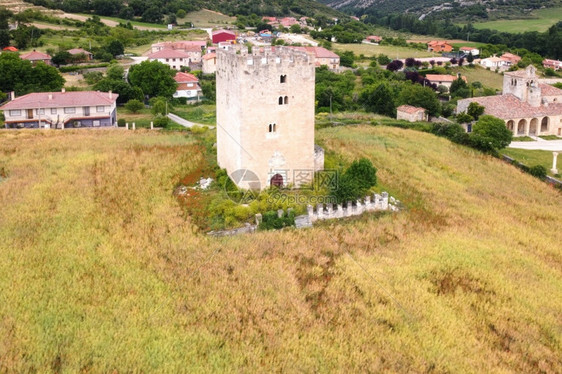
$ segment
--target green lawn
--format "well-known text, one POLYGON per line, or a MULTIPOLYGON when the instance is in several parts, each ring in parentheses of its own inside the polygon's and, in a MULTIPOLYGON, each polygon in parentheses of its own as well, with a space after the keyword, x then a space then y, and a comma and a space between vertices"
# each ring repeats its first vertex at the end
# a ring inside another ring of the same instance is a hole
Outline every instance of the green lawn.
POLYGON ((343 51, 352 51, 357 55, 363 54, 367 57, 376 56, 374 55, 384 54, 393 59, 401 59, 411 57, 417 58, 420 57, 431 57, 440 55, 441 54, 432 53, 422 50, 412 48, 395 46, 379 46, 367 44, 346 44, 334 43, 332 44, 334 52, 343 51))
POLYGON ((509 20, 500 20, 478 23, 473 24, 476 29, 492 29, 504 32, 521 33, 521 32, 534 31, 542 32, 546 31, 549 27, 558 22, 562 19, 562 7, 557 8, 547 8, 534 11, 532 14, 538 18, 531 19, 509 20))
MULTIPOLYGON (((550 171, 552 167, 553 155, 552 151, 535 150, 517 149, 511 148, 507 148, 499 152, 513 158, 518 161, 530 167, 537 165, 543 165, 547 170, 549 175, 553 176, 553 173, 550 171)), ((562 160, 558 160, 558 167, 559 171, 562 170, 562 160)))
POLYGON ((452 74, 459 72, 466 77, 470 83, 477 81, 481 82, 484 86, 496 89, 501 90, 503 86, 503 76, 490 70, 477 66, 471 68, 464 66, 460 68, 451 68, 452 74))
MULTIPOLYGON (((124 23, 125 25, 128 21, 129 22, 134 26, 150 28, 167 29, 167 25, 150 23, 141 22, 132 20, 128 20, 115 17, 103 16, 99 16, 101 20, 107 20, 119 23, 124 23)), ((92 15, 90 14, 79 14, 86 17, 92 17, 92 15)))
POLYGON ((216 109, 215 105, 203 104, 204 105, 193 106, 189 105, 183 106, 178 106, 171 110, 171 112, 189 121, 202 124, 214 126, 216 125, 216 109))

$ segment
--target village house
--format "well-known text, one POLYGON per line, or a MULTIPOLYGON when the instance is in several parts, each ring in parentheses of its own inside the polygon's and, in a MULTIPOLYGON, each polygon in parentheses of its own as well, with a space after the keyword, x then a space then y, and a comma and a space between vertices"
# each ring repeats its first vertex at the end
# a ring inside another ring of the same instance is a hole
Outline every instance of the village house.
POLYGON ((550 68, 556 71, 562 69, 562 61, 557 60, 545 59, 544 59, 542 63, 544 68, 550 68))
POLYGON ((207 54, 203 56, 202 61, 202 73, 205 74, 213 74, 216 72, 216 68, 217 60, 216 53, 212 52, 207 54))
POLYGON ((189 63, 194 63, 196 64, 201 62, 202 55, 205 48, 207 42, 203 40, 204 41, 186 41, 164 42, 156 43, 151 46, 151 54, 153 54, 165 50, 171 50, 183 52, 188 55, 189 63))
POLYGON ((289 47, 291 48, 303 51, 308 53, 314 56, 316 65, 317 67, 322 66, 327 66, 329 70, 338 71, 340 67, 340 58, 337 54, 322 47, 317 47, 307 46, 305 47, 289 47))
POLYGON ((431 41, 427 43, 428 48, 428 52, 451 52, 453 49, 452 45, 445 41, 431 41))
POLYGON ((34 51, 20 55, 20 58, 26 60, 30 61, 34 65, 38 62, 43 62, 48 65, 51 65, 51 56, 47 54, 40 52, 38 52, 34 50, 34 51))
POLYGON ((3 51, 10 52, 17 52, 19 51, 16 47, 10 46, 8 46, 3 48, 3 51))
POLYGON ((157 52, 149 54, 146 58, 150 61, 157 61, 166 65, 175 70, 179 70, 183 67, 189 67, 191 60, 191 56, 185 52, 180 50, 164 49, 157 52))
POLYGON ((198 101, 201 94, 201 89, 198 78, 192 74, 181 72, 177 72, 174 78, 178 85, 176 91, 173 95, 174 98, 186 98, 190 101, 198 101))
POLYGON ((416 107, 408 105, 402 105, 397 108, 397 120, 405 120, 411 122, 424 121, 428 121, 428 116, 425 109, 420 107, 416 107))
MULTIPOLYGON (((429 83, 439 86, 441 85, 447 87, 449 90, 451 86, 454 81, 458 79, 458 76, 451 75, 445 74, 427 74, 425 78, 431 82, 429 83)), ((467 78, 464 76, 460 77, 466 82, 468 83, 467 78)))
POLYGON ((517 64, 521 59, 521 57, 507 52, 508 53, 504 53, 500 58, 507 62, 507 65, 510 66, 517 64))
POLYGON ((236 40, 236 36, 235 32, 229 30, 225 30, 221 29, 222 30, 216 30, 212 32, 212 43, 215 44, 222 43, 220 42, 234 41, 236 40))
POLYGON ((116 126, 117 121, 116 112, 116 102, 118 95, 111 92, 87 91, 66 92, 63 88, 62 92, 50 92, 32 93, 18 97, 1 106, 0 110, 4 112, 6 128, 38 128, 99 127, 116 126))
POLYGON ((92 53, 81 48, 75 48, 67 51, 67 52, 73 56, 79 56, 83 55, 84 56, 83 59, 85 61, 89 61, 93 59, 93 55, 92 53))
POLYGON ((499 57, 494 56, 489 58, 481 59, 479 64, 483 67, 495 70, 496 69, 505 69, 508 65, 508 61, 499 57))
POLYGON ((371 35, 366 37, 365 41, 372 43, 377 44, 381 42, 383 38, 379 36, 373 35, 371 35))
POLYGON ((498 96, 479 97, 459 100, 457 106, 457 113, 466 112, 470 103, 475 102, 485 107, 485 113, 499 118, 505 121, 507 128, 512 131, 514 136, 524 136, 555 135, 562 136, 562 90, 546 84, 539 83, 534 66, 530 65, 524 70, 509 72, 504 72, 502 95, 498 96))
POLYGON ((468 47, 464 46, 459 49, 464 55, 467 55, 472 54, 474 58, 480 55, 480 51, 478 48, 472 47, 468 47))

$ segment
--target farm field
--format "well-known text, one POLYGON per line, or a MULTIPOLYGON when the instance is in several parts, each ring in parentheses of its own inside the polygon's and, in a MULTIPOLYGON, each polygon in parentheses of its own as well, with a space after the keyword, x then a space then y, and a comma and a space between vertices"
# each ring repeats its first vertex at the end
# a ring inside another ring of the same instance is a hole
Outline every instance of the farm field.
POLYGON ((478 29, 492 29, 504 32, 521 33, 521 32, 534 31, 542 32, 546 31, 549 27, 562 20, 562 7, 557 8, 546 8, 533 11, 533 13, 537 18, 532 19, 510 20, 500 20, 485 22, 474 23, 473 26, 478 29))
POLYGON ((490 70, 488 70, 477 65, 473 69, 466 66, 460 67, 451 68, 452 72, 455 73, 459 72, 463 75, 466 76, 470 84, 471 83, 477 81, 481 82, 484 86, 496 89, 497 90, 502 90, 503 86, 503 76, 490 70))
POLYGON ((562 268, 560 192, 508 164, 429 134, 382 126, 328 127, 317 132, 317 142, 328 150, 337 151, 346 162, 367 156, 378 169, 379 185, 405 203, 406 210, 394 214, 366 215, 356 219, 326 223, 307 230, 287 230, 216 239, 199 232, 180 208, 172 192, 185 176, 197 171, 204 155, 196 137, 187 133, 115 130, 0 131, 0 168, 6 176, 0 183, 0 372, 344 372, 562 372, 562 268))
POLYGON ((227 15, 217 12, 205 9, 197 11, 188 13, 186 17, 178 19, 178 24, 184 24, 187 22, 193 23, 194 27, 225 27, 230 24, 234 24, 236 21, 236 17, 231 17, 227 15))
POLYGON ((431 57, 441 55, 439 54, 433 53, 422 50, 412 48, 395 46, 380 46, 362 43, 363 44, 347 44, 333 43, 332 47, 335 52, 340 51, 345 51, 347 50, 352 51, 357 55, 363 54, 367 57, 375 56, 383 53, 392 59, 401 59, 411 57, 417 58, 418 57, 431 57))

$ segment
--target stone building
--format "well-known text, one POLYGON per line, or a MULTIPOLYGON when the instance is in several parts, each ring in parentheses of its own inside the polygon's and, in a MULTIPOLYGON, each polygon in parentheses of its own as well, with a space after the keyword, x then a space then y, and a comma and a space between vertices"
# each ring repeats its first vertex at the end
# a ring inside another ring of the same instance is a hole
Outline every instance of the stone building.
POLYGON ((562 90, 546 84, 539 83, 536 74, 536 68, 531 65, 524 70, 505 72, 503 82, 503 91, 501 96, 479 97, 459 100, 457 106, 457 113, 465 112, 471 102, 476 102, 486 108, 484 113, 500 118, 505 121, 507 128, 513 132, 514 136, 562 135, 562 90))
POLYGON ((425 109, 420 107, 416 107, 408 105, 402 105, 397 108, 397 120, 405 120, 411 122, 424 121, 428 121, 428 116, 425 109))
POLYGON ((217 109, 217 156, 219 166, 226 169, 230 177, 240 188, 263 189, 271 185, 284 186, 291 184, 297 186, 311 182, 315 171, 323 168, 323 152, 315 148, 314 142, 315 64, 314 57, 305 52, 284 47, 255 49, 252 54, 243 48, 217 49, 216 93, 217 109))

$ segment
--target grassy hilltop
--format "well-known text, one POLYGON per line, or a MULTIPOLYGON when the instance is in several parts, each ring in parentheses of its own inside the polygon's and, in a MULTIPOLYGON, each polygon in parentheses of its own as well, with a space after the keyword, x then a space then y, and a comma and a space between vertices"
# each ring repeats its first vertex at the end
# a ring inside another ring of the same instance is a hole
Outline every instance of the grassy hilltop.
POLYGON ((183 214, 172 193, 175 185, 201 161, 202 152, 192 136, 179 133, 71 130, 59 131, 0 131, 0 168, 8 175, 0 184, 0 372, 212 372, 330 371, 415 372, 562 372, 562 223, 560 193, 516 168, 428 134, 394 128, 361 126, 322 129, 316 134, 325 147, 340 152, 348 161, 365 155, 377 166, 380 183, 408 207, 404 212, 329 223, 307 230, 289 230, 214 240, 198 233, 183 214))

